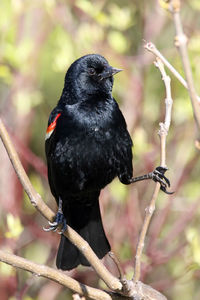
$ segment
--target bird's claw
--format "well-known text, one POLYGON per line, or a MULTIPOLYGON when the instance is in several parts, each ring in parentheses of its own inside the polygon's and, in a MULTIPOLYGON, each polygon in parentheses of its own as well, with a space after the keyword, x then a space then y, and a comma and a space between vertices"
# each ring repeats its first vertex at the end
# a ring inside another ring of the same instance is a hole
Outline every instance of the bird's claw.
POLYGON ((46 228, 47 227, 43 227, 43 229, 45 232, 54 231, 58 228, 55 226, 51 226, 50 223, 52 222, 48 222, 50 226, 46 228))
POLYGON ((55 221, 53 222, 48 221, 50 222, 48 222, 49 226, 50 227, 46 227, 48 228, 43 227, 43 230, 47 232, 51 231, 55 231, 54 232, 58 229, 58 225, 59 226, 62 228, 61 231, 58 232, 58 234, 63 234, 65 231, 67 227, 66 219, 65 218, 63 214, 64 213, 59 212, 56 214, 55 221))
POLYGON ((152 173, 152 178, 155 182, 159 182, 161 186, 160 189, 167 194, 172 194, 175 192, 171 192, 167 191, 167 187, 170 187, 170 182, 168 178, 164 175, 165 173, 168 169, 169 168, 159 166, 159 167, 156 168, 152 173))
POLYGON ((51 221, 48 222, 51 227, 57 226, 59 224, 56 222, 49 222, 51 221))

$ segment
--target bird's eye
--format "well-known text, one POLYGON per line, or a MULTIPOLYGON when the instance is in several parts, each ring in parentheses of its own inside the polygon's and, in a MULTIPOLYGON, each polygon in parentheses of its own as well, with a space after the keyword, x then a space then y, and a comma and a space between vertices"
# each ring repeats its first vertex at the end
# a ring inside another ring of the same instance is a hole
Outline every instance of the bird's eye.
POLYGON ((96 73, 95 69, 91 67, 91 68, 88 69, 89 74, 91 75, 95 75, 96 73))

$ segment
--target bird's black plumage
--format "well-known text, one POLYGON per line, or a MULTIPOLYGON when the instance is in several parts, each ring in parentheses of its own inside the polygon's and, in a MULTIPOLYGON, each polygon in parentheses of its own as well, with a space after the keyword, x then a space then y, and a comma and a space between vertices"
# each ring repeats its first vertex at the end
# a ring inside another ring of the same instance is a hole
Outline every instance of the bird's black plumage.
MULTIPOLYGON (((112 96, 113 75, 120 71, 110 66, 105 58, 100 55, 94 54, 84 56, 74 62, 66 72, 64 87, 61 97, 57 105, 50 114, 47 131, 45 147, 48 167, 48 175, 50 187, 59 207, 54 223, 50 223, 50 227, 44 230, 49 231, 57 228, 58 224, 62 224, 65 231, 66 223, 78 232, 89 244, 99 258, 103 258, 110 249, 102 224, 99 206, 99 191, 112 181, 117 176, 122 183, 127 184, 142 180, 152 179, 161 183, 161 190, 168 194, 172 194, 165 189, 171 184, 164 174, 168 168, 158 166, 153 172, 134 178, 132 176, 132 142, 123 116, 115 100, 112 96)), ((89 262, 66 237, 62 235, 57 257, 57 267, 67 271, 81 264, 88 266, 89 262)))
MULTIPOLYGON (((51 191, 57 202, 61 199, 63 213, 67 223, 73 228, 87 241, 99 258, 104 257, 106 253, 111 249, 104 232, 99 207, 99 199, 100 190, 109 184, 117 175, 122 183, 129 184, 132 177, 132 142, 126 126, 124 118, 115 100, 112 96, 113 75, 120 70, 111 67, 105 58, 100 55, 93 54, 84 56, 74 62, 67 71, 65 78, 64 88, 60 100, 50 115, 45 146, 48 168, 48 175, 51 191)), ((57 257, 57 267, 66 270, 72 269, 80 264, 85 265, 90 265, 75 246, 71 244, 69 240, 62 235, 57 257)))

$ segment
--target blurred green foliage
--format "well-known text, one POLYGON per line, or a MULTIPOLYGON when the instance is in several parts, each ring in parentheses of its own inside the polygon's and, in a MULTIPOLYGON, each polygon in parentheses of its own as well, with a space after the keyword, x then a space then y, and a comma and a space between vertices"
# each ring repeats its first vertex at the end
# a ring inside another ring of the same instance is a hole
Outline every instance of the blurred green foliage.
MULTIPOLYGON (((164 1, 97 0, 93 1, 85 0, 35 0, 0 0, 0 107, 1 115, 12 135, 13 140, 34 186, 48 204, 55 209, 55 204, 50 193, 44 169, 44 139, 48 115, 59 99, 62 89, 66 70, 75 59, 89 53, 99 53, 105 56, 112 65, 125 70, 116 76, 113 93, 123 111, 134 142, 134 174, 136 175, 152 170, 159 161, 159 141, 157 136, 158 124, 163 120, 165 91, 159 71, 154 67, 152 55, 143 50, 143 39, 154 42, 173 65, 184 76, 179 55, 173 44, 175 30, 169 13, 164 10, 166 5, 164 1)), ((172 125, 168 136, 167 151, 168 174, 175 192, 172 198, 160 193, 155 214, 148 235, 143 256, 142 279, 165 294, 170 300, 200 299, 200 240, 199 236, 200 224, 199 172, 200 168, 199 153, 193 144, 196 136, 192 110, 188 93, 170 73, 172 81, 173 108, 172 125)), ((4 151, 0 147, 1 179, 7 176, 5 181, 0 182, 0 246, 33 261, 53 266, 59 239, 57 235, 44 233, 45 220, 36 212, 23 192, 17 178, 13 174, 4 151)), ((116 178, 103 192, 101 198, 104 225, 113 249, 119 258, 127 277, 131 278, 136 245, 145 209, 152 193, 153 183, 142 182, 130 187, 123 186, 116 178)), ((1 300, 32 299, 71 299, 71 292, 42 279, 0 263, 0 278, 1 300)), ((200 42, 200 21, 199 16, 200 4, 198 0, 183 0, 181 14, 185 31, 189 38, 188 49, 196 87, 199 94, 200 60, 199 56, 200 42)), ((95 286, 102 284, 92 271, 85 268, 80 268, 72 274, 82 282, 95 286)), ((117 272, 107 257, 106 261, 113 273, 117 272)))
POLYGON ((8 231, 5 233, 5 237, 8 238, 18 238, 22 232, 23 230, 23 225, 22 227, 21 222, 19 218, 20 217, 16 217, 16 219, 12 214, 8 214, 7 217, 7 221, 8 231))

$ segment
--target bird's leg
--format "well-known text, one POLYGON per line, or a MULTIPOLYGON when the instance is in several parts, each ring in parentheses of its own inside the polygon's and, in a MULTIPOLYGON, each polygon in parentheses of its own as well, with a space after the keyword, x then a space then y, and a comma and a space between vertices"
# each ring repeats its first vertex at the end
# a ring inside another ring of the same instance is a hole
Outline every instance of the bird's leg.
POLYGON ((60 232, 57 233, 61 234, 64 233, 65 229, 66 231, 67 225, 66 220, 63 213, 62 208, 62 199, 59 197, 58 211, 55 217, 54 222, 47 222, 49 223, 49 227, 47 228, 43 228, 45 232, 46 231, 56 231, 59 225, 63 228, 62 229, 60 232))
POLYGON ((173 192, 169 192, 166 190, 167 186, 170 187, 170 182, 166 176, 164 175, 165 173, 168 169, 165 167, 158 166, 154 171, 149 173, 142 176, 140 176, 133 178, 130 179, 130 183, 133 183, 139 181, 150 179, 154 180, 155 182, 159 182, 161 186, 160 189, 167 194, 173 194, 173 192))

